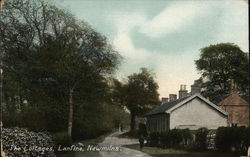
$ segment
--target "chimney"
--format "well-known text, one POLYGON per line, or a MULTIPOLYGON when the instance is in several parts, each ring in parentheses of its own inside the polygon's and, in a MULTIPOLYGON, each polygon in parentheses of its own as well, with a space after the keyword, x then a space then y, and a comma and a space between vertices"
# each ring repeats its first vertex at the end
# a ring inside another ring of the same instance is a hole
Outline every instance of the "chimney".
POLYGON ((233 79, 231 81, 231 86, 230 87, 231 93, 237 92, 237 85, 233 79))
POLYGON ((188 91, 186 89, 186 85, 180 85, 179 95, 179 99, 183 98, 188 96, 188 91))
POLYGON ((169 98, 163 97, 161 99, 161 104, 164 104, 169 102, 169 98))
POLYGON ((169 94, 169 102, 171 102, 177 100, 177 95, 175 94, 169 94))
POLYGON ((194 84, 192 85, 191 86, 191 95, 193 95, 197 93, 200 93, 201 91, 201 89, 198 85, 194 84))

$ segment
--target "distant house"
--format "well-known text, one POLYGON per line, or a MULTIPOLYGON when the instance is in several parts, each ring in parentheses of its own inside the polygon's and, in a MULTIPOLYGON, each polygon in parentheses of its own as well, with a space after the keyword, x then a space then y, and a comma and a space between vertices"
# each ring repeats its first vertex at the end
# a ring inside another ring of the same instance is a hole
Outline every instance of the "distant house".
POLYGON ((232 90, 230 95, 219 103, 218 105, 224 110, 227 112, 228 112, 228 122, 230 126, 249 126, 250 121, 249 116, 249 103, 243 99, 239 96, 236 90, 232 90))
POLYGON ((148 113, 146 114, 147 120, 147 127, 149 132, 158 131, 160 132, 175 128, 179 128, 181 129, 188 128, 192 130, 197 129, 201 127, 206 127, 209 129, 215 129, 221 126, 228 126, 227 119, 228 114, 222 109, 205 98, 198 93, 190 92, 194 95, 190 95, 180 92, 185 90, 182 86, 179 92, 179 99, 165 103, 157 107, 148 113))

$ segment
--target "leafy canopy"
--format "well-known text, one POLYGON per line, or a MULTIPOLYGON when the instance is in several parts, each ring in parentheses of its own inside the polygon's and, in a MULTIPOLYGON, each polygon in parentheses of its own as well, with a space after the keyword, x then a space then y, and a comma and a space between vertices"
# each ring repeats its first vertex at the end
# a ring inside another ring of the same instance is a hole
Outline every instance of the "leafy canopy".
MULTIPOLYGON (((8 0, 1 15, 0 24, 0 44, 1 58, 4 64, 4 84, 5 98, 7 106, 18 104, 23 105, 23 100, 28 100, 28 109, 21 114, 22 125, 34 129, 43 129, 51 131, 60 131, 66 128, 66 123, 68 115, 69 95, 69 90, 74 89, 73 97, 74 115, 73 119, 76 124, 73 129, 76 132, 80 132, 79 127, 88 126, 90 116, 87 112, 89 110, 98 115, 93 118, 95 122, 100 122, 103 116, 104 104, 109 101, 109 87, 107 83, 107 77, 111 77, 119 65, 120 55, 112 48, 105 37, 91 28, 86 22, 77 20, 73 15, 63 10, 57 8, 47 1, 41 0, 8 0), (35 121, 31 123, 28 121, 31 117, 35 121)), ((91 127, 90 132, 95 129, 91 127)), ((18 116, 14 112, 13 115, 18 116)))
POLYGON ((201 49, 200 58, 197 60, 195 62, 197 69, 201 73, 201 77, 199 81, 197 81, 201 83, 204 90, 204 94, 209 97, 214 101, 217 102, 224 98, 224 97, 230 93, 232 80, 238 85, 238 89, 241 95, 248 97, 249 93, 249 59, 248 55, 241 50, 237 45, 229 43, 219 43, 221 44, 212 45, 205 47, 201 49))
POLYGON ((123 83, 116 80, 114 81, 115 87, 115 91, 114 89, 113 94, 114 102, 126 107, 130 112, 131 120, 131 130, 132 132, 135 128, 135 117, 138 116, 142 116, 147 112, 160 103, 159 101, 158 86, 154 79, 154 75, 149 71, 145 68, 141 68, 141 69, 140 73, 135 73, 129 76, 127 81, 123 83))

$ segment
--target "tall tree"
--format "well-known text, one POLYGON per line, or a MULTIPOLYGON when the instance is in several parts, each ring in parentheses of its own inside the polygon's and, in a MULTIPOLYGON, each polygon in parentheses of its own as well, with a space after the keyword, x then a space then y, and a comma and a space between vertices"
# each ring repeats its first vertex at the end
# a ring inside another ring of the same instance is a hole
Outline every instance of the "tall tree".
POLYGON ((233 81, 237 84, 239 93, 247 99, 249 95, 249 57, 248 53, 244 53, 237 45, 229 43, 219 43, 221 44, 212 45, 205 47, 201 49, 200 58, 197 60, 195 62, 197 68, 201 73, 202 75, 198 82, 200 82, 203 88, 203 94, 208 97, 214 102, 218 102, 230 93, 231 87, 231 82, 233 81))
POLYGON ((129 76, 128 75, 128 80, 126 82, 122 83, 118 81, 115 82, 116 86, 116 90, 114 92, 114 98, 122 105, 126 106, 127 108, 130 112, 131 119, 130 126, 130 130, 134 132, 136 124, 135 118, 136 120, 136 116, 142 116, 147 112, 160 103, 159 99, 159 95, 157 91, 158 89, 158 85, 155 81, 154 79, 154 75, 151 73, 145 68, 141 68, 141 69, 140 73, 135 73, 129 76))
MULTIPOLYGON (((63 10, 57 8, 49 3, 42 0, 9 0, 6 4, 1 20, 0 37, 2 49, 4 53, 3 59, 6 71, 8 76, 5 80, 19 86, 18 91, 15 89, 9 93, 21 95, 31 103, 37 104, 39 102, 32 96, 48 96, 54 100, 68 103, 68 135, 72 136, 72 129, 74 108, 75 104, 80 103, 74 101, 77 95, 88 93, 89 89, 82 87, 83 85, 87 85, 98 93, 99 87, 97 85, 101 82, 105 81, 105 77, 113 73, 117 67, 119 60, 119 55, 107 42, 106 38, 94 30, 85 22, 76 20, 73 15, 63 10)), ((39 101, 45 102, 46 100, 39 99, 39 101)))

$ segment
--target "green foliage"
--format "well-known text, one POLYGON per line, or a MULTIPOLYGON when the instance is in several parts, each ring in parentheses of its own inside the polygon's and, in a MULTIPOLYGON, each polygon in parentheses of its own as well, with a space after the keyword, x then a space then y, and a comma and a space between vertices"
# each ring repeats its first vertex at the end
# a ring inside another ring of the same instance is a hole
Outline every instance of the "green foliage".
POLYGON ((149 134, 149 138, 148 145, 151 146, 158 146, 159 145, 159 141, 160 133, 158 132, 152 132, 149 134))
POLYGON ((111 111, 110 110, 110 108, 108 108, 103 105, 97 105, 99 106, 98 110, 96 107, 95 104, 90 103, 82 106, 79 106, 79 108, 76 108, 76 110, 74 118, 75 124, 73 127, 73 139, 76 140, 87 139, 94 138, 105 133, 110 131, 114 128, 113 117, 114 116, 107 117, 107 110, 111 111))
POLYGON ((171 140, 170 131, 164 131, 166 132, 162 132, 160 135, 160 139, 161 147, 166 148, 170 148, 172 144, 171 140))
MULTIPOLYGON (((108 77, 112 76, 119 63, 120 57, 118 53, 114 51, 104 36, 94 30, 85 21, 79 21, 71 14, 52 5, 48 1, 40 0, 8 0, 1 15, 0 24, 0 49, 4 65, 4 94, 6 105, 3 115, 4 122, 6 126, 22 126, 27 127, 33 130, 45 130, 55 132, 61 132, 66 130, 68 124, 73 123, 73 132, 75 137, 89 138, 110 130, 115 126, 114 124, 118 117, 113 115, 107 116, 106 108, 114 112, 111 105, 111 88, 108 84, 108 77), (18 113, 16 109, 19 104, 22 112, 18 113), (24 99, 28 102, 27 106, 23 103, 24 99), (68 109, 72 106, 72 110, 68 109)), ((124 113, 124 110, 119 110, 120 113, 124 113)))
MULTIPOLYGON (((149 154, 152 156, 157 157, 235 157, 237 156, 233 153, 231 152, 227 152, 209 151, 204 151, 200 152, 194 151, 188 151, 181 149, 165 149, 157 147, 146 147, 148 146, 144 147, 143 148, 142 152, 149 154)), ((140 147, 139 144, 135 144, 131 145, 127 145, 123 146, 125 147, 136 150, 140 151, 140 147)))
POLYGON ((205 47, 201 49, 200 58, 197 60, 195 62, 197 69, 200 71, 202 75, 199 81, 203 89, 203 94, 208 97, 214 102, 218 102, 222 100, 226 96, 230 93, 232 79, 238 85, 238 89, 241 95, 245 98, 249 98, 249 58, 246 53, 243 52, 237 45, 229 43, 219 43, 221 44, 212 45, 205 47))
POLYGON ((170 140, 169 142, 171 146, 176 147, 182 142, 183 138, 181 137, 184 135, 181 134, 181 130, 177 129, 173 129, 169 132, 170 140))
POLYGON ((158 89, 158 85, 155 81, 154 79, 154 75, 151 73, 145 68, 141 68, 141 72, 140 73, 136 73, 129 76, 127 82, 123 83, 119 82, 120 81, 114 80, 115 91, 114 89, 113 93, 114 97, 114 101, 119 104, 127 107, 131 114, 131 130, 134 130, 136 125, 135 122, 135 117, 144 115, 145 113, 149 111, 155 106, 160 103, 159 99, 159 95, 157 91, 158 89))
POLYGON ((68 136, 67 132, 58 132, 57 134, 56 132, 53 136, 53 140, 54 139, 56 145, 59 146, 59 145, 64 146, 70 146, 72 143, 72 139, 68 136))
POLYGON ((169 134, 170 138, 170 142, 169 140, 171 147, 179 147, 183 145, 185 143, 181 143, 184 142, 191 138, 191 134, 189 130, 187 129, 174 129, 170 130, 169 134))
POLYGON ((207 139, 208 129, 206 128, 199 128, 195 133, 195 139, 196 149, 201 150, 206 150, 207 148, 207 139))
POLYGON ((190 129, 173 129, 168 131, 167 131, 159 133, 160 132, 154 132, 150 133, 149 144, 151 146, 160 146, 164 148, 178 148, 183 147, 187 145, 187 141, 192 139, 192 136, 190 131, 188 130, 190 129))
POLYGON ((242 127, 221 127, 217 129, 216 136, 216 148, 220 150, 221 151, 231 151, 233 147, 234 148, 236 152, 243 154, 247 152, 247 149, 250 144, 250 128, 242 127))
POLYGON ((142 123, 139 123, 138 137, 140 137, 140 135, 144 135, 142 136, 147 137, 148 134, 147 131, 146 125, 142 123))

